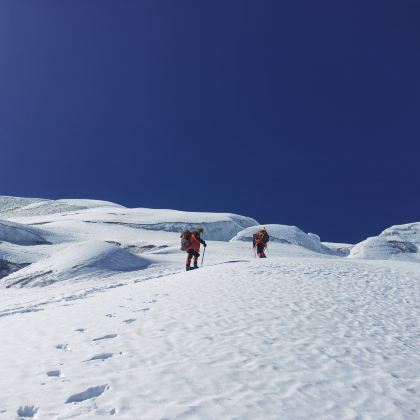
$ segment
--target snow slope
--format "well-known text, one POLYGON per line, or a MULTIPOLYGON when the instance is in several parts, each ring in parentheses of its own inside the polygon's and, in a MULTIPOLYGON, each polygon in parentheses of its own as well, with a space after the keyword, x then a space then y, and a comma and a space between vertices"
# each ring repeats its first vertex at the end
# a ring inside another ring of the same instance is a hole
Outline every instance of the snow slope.
POLYGON ((343 244, 321 244, 319 237, 285 225, 267 225, 271 238, 266 259, 255 259, 250 239, 259 226, 255 220, 239 215, 179 212, 171 210, 129 209, 111 203, 79 200, 49 200, 0 197, 0 204, 4 225, 0 247, 0 406, 0 420, 21 419, 238 419, 417 419, 420 415, 420 271, 415 252, 391 253, 380 248, 399 241, 417 246, 417 224, 394 227, 375 238, 353 247, 343 244), (195 225, 205 226, 207 246, 202 269, 184 272, 184 255, 179 249, 179 230, 195 225), (338 250, 351 248, 349 258, 338 250))
POLYGON ((345 419, 368 418, 417 419, 419 414, 420 370, 419 358, 420 274, 413 263, 370 262, 327 257, 286 257, 276 256, 266 260, 251 259, 242 243, 214 243, 208 246, 209 256, 213 247, 233 259, 229 262, 210 259, 212 265, 190 273, 181 272, 148 278, 145 270, 121 281, 104 284, 67 283, 40 289, 8 289, 2 294, 0 363, 3 374, 0 378, 0 419, 14 419, 20 410, 37 410, 37 418, 46 419, 180 419, 256 419, 345 419))

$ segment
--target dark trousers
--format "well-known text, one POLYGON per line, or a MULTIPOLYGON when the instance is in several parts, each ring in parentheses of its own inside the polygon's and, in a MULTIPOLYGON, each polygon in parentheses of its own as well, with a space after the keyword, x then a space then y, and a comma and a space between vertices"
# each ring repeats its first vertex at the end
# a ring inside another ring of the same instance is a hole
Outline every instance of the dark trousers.
POLYGON ((264 252, 265 248, 265 245, 263 244, 257 244, 256 249, 257 247, 257 253, 258 257, 262 258, 266 258, 266 256, 264 252))
POLYGON ((194 267, 198 265, 198 259, 200 255, 198 252, 192 249, 188 249, 190 250, 187 250, 187 254, 186 265, 189 266, 190 266, 192 259, 194 263, 194 267))

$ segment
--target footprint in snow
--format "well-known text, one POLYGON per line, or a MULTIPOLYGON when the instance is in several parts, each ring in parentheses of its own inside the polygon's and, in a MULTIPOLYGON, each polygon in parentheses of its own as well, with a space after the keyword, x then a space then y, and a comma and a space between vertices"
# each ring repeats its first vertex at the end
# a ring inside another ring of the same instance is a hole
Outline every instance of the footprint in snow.
POLYGON ((59 370, 52 370, 47 372, 47 376, 52 377, 60 377, 61 375, 61 371, 59 370))
POLYGON ((17 413, 20 418, 21 419, 34 418, 37 414, 39 410, 39 408, 34 406, 20 406, 17 411, 17 413))
POLYGON ((113 353, 103 353, 96 355, 91 358, 85 361, 87 362, 94 361, 98 360, 103 361, 105 360, 113 357, 113 353))
POLYGON ((56 349, 66 351, 71 351, 71 346, 68 344, 59 344, 55 346, 56 349))
POLYGON ((117 316, 114 314, 107 314, 104 316, 111 318, 117 316))
POLYGON ((95 338, 91 341, 97 342, 98 341, 110 339, 116 338, 119 335, 117 334, 109 334, 101 337, 95 338))
POLYGON ((71 395, 66 401, 65 404, 82 402, 83 401, 94 398, 98 397, 103 394, 105 390, 109 389, 109 385, 105 384, 106 385, 102 385, 89 388, 84 391, 80 393, 71 395))
POLYGON ((129 324, 130 324, 136 321, 136 319, 132 318, 128 319, 127 319, 123 321, 124 323, 129 324))
POLYGON ((150 310, 150 308, 143 308, 141 309, 135 310, 132 312, 146 312, 150 310))
POLYGON ((74 331, 82 333, 86 332, 86 329, 82 328, 79 328, 74 331))

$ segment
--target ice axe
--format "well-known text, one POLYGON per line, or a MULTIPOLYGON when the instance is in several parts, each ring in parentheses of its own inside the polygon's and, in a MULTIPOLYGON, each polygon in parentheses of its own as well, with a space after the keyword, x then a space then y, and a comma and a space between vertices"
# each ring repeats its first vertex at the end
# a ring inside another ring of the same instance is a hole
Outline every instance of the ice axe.
POLYGON ((205 253, 206 247, 203 248, 203 253, 201 262, 201 266, 202 268, 203 264, 205 253))

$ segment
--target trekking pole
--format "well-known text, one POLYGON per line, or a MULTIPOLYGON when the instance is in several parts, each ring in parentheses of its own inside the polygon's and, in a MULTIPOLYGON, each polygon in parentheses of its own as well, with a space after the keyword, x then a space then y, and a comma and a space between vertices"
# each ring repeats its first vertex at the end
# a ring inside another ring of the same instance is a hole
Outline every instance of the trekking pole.
POLYGON ((254 253, 255 258, 257 258, 255 247, 253 247, 254 253))
POLYGON ((202 268, 203 264, 205 253, 206 247, 204 247, 202 258, 201 265, 202 268))

